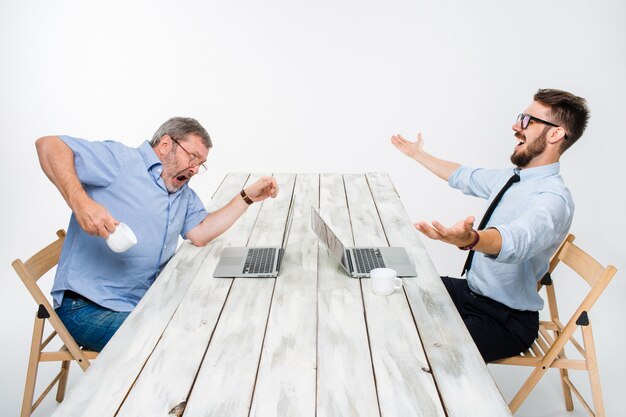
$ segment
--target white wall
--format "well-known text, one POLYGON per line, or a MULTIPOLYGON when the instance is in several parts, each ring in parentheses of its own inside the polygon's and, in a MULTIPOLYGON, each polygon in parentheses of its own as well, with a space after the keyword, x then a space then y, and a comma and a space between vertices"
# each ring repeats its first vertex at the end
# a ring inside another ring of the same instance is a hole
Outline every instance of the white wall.
MULTIPOLYGON (((209 172, 191 183, 206 202, 225 174, 231 171, 299 172, 389 172, 412 218, 452 223, 469 214, 482 216, 484 203, 455 192, 390 146, 389 135, 399 132, 412 138, 421 129, 429 151, 448 160, 489 167, 507 166, 515 142, 510 129, 516 115, 528 105, 537 88, 566 89, 587 98, 593 114, 586 135, 562 158, 562 172, 574 195, 577 208, 572 230, 579 242, 603 263, 614 263, 620 272, 592 313, 608 415, 625 415, 618 381, 626 369, 622 347, 626 264, 624 260, 626 228, 622 219, 626 193, 617 178, 623 171, 626 88, 626 3, 619 1, 429 1, 389 0, 384 2, 347 0, 305 2, 236 0, 205 2, 188 0, 151 2, 14 1, 0 0, 0 165, 5 191, 0 204, 3 229, 0 274, 4 286, 0 313, 3 331, 0 400, 4 415, 17 415, 21 399, 34 304, 9 265, 16 257, 26 257, 52 239, 55 229, 66 226, 70 210, 39 168, 33 142, 45 134, 69 134, 91 139, 115 139, 134 146, 151 137, 161 122, 174 115, 192 116, 203 122, 216 143, 209 157, 209 172)), ((544 382, 518 416, 561 415, 560 387, 555 376, 544 382)), ((458 275, 465 254, 437 242, 424 241, 441 274, 458 275)), ((507 397, 521 383, 520 374, 508 368, 491 368, 507 397)), ((51 399, 43 407, 54 408, 51 399)))

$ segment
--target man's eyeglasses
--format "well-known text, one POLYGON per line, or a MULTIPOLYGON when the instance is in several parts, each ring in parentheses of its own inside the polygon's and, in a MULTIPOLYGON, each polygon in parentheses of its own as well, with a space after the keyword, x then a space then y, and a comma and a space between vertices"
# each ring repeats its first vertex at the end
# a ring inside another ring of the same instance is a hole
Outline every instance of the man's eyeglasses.
POLYGON ((556 127, 560 127, 559 125, 546 121, 530 115, 526 114, 519 114, 517 117, 516 123, 521 123, 521 127, 522 129, 526 129, 531 121, 534 121, 542 123, 551 126, 556 127))
POLYGON ((200 163, 198 156, 192 154, 183 147, 179 141, 170 136, 170 139, 174 142, 188 155, 189 159, 189 166, 192 167, 198 167, 198 171, 196 175, 200 175, 206 172, 207 171, 207 167, 205 163, 200 163))

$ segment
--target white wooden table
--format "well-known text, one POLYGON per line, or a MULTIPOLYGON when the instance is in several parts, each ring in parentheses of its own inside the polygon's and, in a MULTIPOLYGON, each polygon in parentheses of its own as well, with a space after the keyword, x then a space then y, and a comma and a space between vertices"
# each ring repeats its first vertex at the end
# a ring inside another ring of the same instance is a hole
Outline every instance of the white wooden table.
MULTIPOLYGON (((387 174, 275 174, 282 191, 276 199, 252 205, 232 229, 203 249, 184 243, 151 288, 54 416, 212 416, 221 417, 392 416, 511 416, 507 406, 472 341, 418 237, 387 174), (404 278, 404 289, 386 297, 372 295, 368 279, 350 279, 310 229, 310 206, 315 206, 346 245, 389 245, 406 247, 416 265, 418 278, 404 278), (280 275, 275 279, 218 279, 211 276, 224 246, 280 245, 292 192, 297 194, 293 223, 280 275)), ((209 203, 209 211, 219 208, 260 175, 228 174, 209 203)))

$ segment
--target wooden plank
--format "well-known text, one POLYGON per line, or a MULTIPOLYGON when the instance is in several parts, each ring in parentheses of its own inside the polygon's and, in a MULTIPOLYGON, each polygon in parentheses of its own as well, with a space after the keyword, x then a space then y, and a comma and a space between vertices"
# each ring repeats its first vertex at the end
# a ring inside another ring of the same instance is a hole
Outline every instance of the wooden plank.
MULTIPOLYGON (((224 234, 210 243, 209 253, 200 267, 194 280, 158 344, 117 415, 117 417, 147 415, 145 416, 167 415, 176 410, 183 411, 197 373, 225 302, 233 280, 229 278, 213 278, 213 273, 223 248, 232 245, 245 246, 255 224, 261 205, 256 204, 249 207, 242 217, 224 234)), ((243 175, 230 189, 238 190, 244 187, 243 175)), ((258 175, 249 177, 246 186, 258 179, 258 175)), ((227 202, 221 201, 222 206, 227 202)))
MULTIPOLYGON (((445 416, 421 343, 404 291, 400 290, 389 296, 378 296, 371 293, 371 279, 361 279, 367 326, 380 408, 382 416, 445 416)), ((365 175, 344 175, 344 180, 355 242, 355 246, 388 246, 386 238, 365 175)), ((409 277, 403 281, 414 279, 409 277)))
MULTIPOLYGON (((114 416, 157 343, 209 251, 210 247, 200 248, 186 242, 179 248, 178 252, 169 262, 150 289, 129 316, 124 324, 108 343, 71 394, 55 411, 53 416, 63 417, 72 416, 90 416, 99 417, 114 416)), ((216 209, 214 202, 231 198, 245 181, 247 175, 230 175, 221 185, 214 200, 209 206, 210 210, 216 209)))
POLYGON ((511 414, 498 389, 448 294, 437 272, 412 225, 393 185, 387 174, 369 173, 367 177, 384 229, 390 245, 406 247, 415 262, 418 275, 418 279, 404 279, 404 288, 434 377, 447 414, 451 417, 492 416, 503 416, 511 414))
POLYGON ((317 206, 319 197, 319 175, 297 175, 295 190, 296 197, 293 222, 287 248, 280 273, 276 280, 273 298, 250 415, 256 417, 315 417, 317 309, 317 250, 318 240, 310 226, 310 206, 317 206))
MULTIPOLYGON (((234 280, 227 300, 185 409, 184 417, 203 416, 248 416, 252 396, 275 280, 271 278, 240 278, 234 280)), ((295 178, 293 174, 275 175, 281 191, 276 199, 266 200, 263 204, 247 246, 281 246, 285 223, 291 199, 295 178)))
MULTIPOLYGON (((318 260, 318 352, 317 415, 321 417, 380 416, 379 411, 365 324, 363 319, 364 313, 359 280, 350 278, 326 248, 320 242, 318 260)), ((347 245, 353 245, 353 240, 342 175, 324 173, 320 178, 320 213, 340 239, 347 245)))

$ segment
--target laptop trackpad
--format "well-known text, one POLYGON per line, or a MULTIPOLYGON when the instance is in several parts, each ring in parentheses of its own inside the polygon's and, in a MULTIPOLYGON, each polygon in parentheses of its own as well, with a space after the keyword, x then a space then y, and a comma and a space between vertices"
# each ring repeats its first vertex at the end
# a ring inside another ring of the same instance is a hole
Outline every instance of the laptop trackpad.
POLYGON ((384 258, 386 264, 393 265, 405 265, 409 264, 410 266, 410 262, 409 259, 405 256, 392 256, 386 255, 384 258))
POLYGON ((221 259, 221 263, 226 266, 236 265, 241 264, 242 260, 241 256, 223 256, 221 259))

